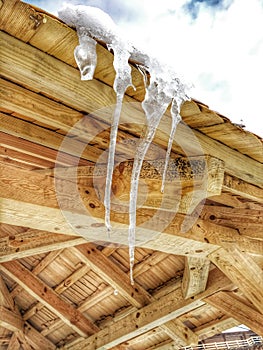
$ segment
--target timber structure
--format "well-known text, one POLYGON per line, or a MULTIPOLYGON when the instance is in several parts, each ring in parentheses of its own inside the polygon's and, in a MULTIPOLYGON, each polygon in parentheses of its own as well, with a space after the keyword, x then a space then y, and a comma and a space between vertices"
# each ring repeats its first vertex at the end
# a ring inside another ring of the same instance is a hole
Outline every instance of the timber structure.
POLYGON ((130 62, 135 90, 128 88, 124 101, 116 152, 116 166, 113 177, 112 219, 113 231, 109 237, 105 231, 103 198, 105 185, 105 170, 110 130, 110 119, 115 102, 113 56, 100 41, 97 45, 98 62, 93 81, 81 81, 73 53, 78 41, 76 32, 58 19, 42 10, 17 0, 1 0, 0 5, 0 211, 0 350, 104 349, 157 350, 179 349, 186 346, 195 347, 199 342, 236 325, 244 324, 259 336, 263 336, 263 165, 262 139, 234 124, 227 118, 211 110, 204 104, 193 99, 184 103, 181 110, 182 120, 178 127, 173 145, 170 165, 164 195, 160 191, 163 162, 171 121, 169 110, 163 117, 142 169, 138 202, 134 276, 135 284, 131 285, 129 278, 129 258, 127 242, 129 183, 136 145, 146 120, 141 107, 145 92, 143 79, 134 62, 130 62))

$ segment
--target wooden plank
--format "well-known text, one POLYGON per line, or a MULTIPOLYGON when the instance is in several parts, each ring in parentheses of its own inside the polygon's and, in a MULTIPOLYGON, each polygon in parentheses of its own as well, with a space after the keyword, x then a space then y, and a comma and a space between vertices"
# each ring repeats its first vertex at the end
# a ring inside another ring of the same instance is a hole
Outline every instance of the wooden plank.
POLYGON ((4 281, 1 275, 0 277, 0 306, 2 306, 12 311, 16 310, 15 309, 15 306, 14 301, 10 294, 4 281))
POLYGON ((79 159, 79 157, 75 157, 65 153, 61 152, 59 154, 59 159, 57 159, 58 152, 57 151, 29 141, 23 139, 19 137, 17 137, 4 133, 0 131, 0 145, 9 149, 17 151, 25 154, 26 155, 34 156, 39 158, 45 160, 52 162, 54 168, 55 162, 59 167, 59 165, 63 166, 68 165, 90 165, 90 162, 83 159, 79 159))
MULTIPOLYGON (((188 213, 193 211, 200 202, 210 196, 219 195, 221 192, 224 173, 223 165, 221 161, 209 156, 202 156, 198 157, 178 157, 170 160, 167 172, 165 190, 164 194, 161 193, 162 176, 164 169, 165 160, 161 159, 154 161, 144 161, 142 167, 140 174, 140 180, 143 180, 144 186, 140 187, 138 194, 138 202, 141 208, 157 208, 159 209, 177 211, 181 213, 188 213), (178 209, 178 201, 181 201, 178 209)), ((50 169, 39 173, 54 175, 57 178, 73 181, 77 178, 79 182, 83 181, 86 185, 88 179, 92 180, 96 185, 97 193, 97 197, 104 198, 106 172, 107 170, 105 166, 96 165, 87 167, 73 167, 50 169)), ((115 167, 112 180, 112 186, 114 197, 112 200, 112 206, 121 204, 127 206, 129 202, 130 190, 130 183, 133 165, 132 161, 122 162, 115 167)))
POLYGON ((31 229, 23 234, 19 234, 15 239, 10 241, 7 239, 0 239, 0 262, 3 262, 35 255, 38 254, 50 252, 57 252, 58 249, 62 249, 85 243, 86 242, 85 238, 65 235, 59 235, 55 233, 51 233, 46 231, 42 231, 31 229), (22 243, 21 240, 25 240, 22 243))
MULTIPOLYGON (((48 128, 53 128, 58 130, 69 137, 73 135, 77 136, 78 140, 87 141, 92 141, 98 148, 105 149, 109 148, 110 128, 110 124, 102 120, 98 120, 93 116, 88 116, 64 105, 39 94, 33 92, 18 85, 0 78, 0 95, 1 103, 0 107, 4 112, 8 111, 13 115, 20 115, 20 119, 31 121, 41 126, 43 125, 48 128)), ((129 143, 133 144, 137 143, 137 138, 119 130, 117 139, 116 154, 120 154, 125 155, 124 159, 129 159, 133 156, 134 150, 134 146, 129 148, 129 143)), ((154 152, 148 152, 147 157, 157 157, 160 150, 156 147, 154 152)), ((113 112, 112 107, 109 111, 113 112)))
MULTIPOLYGON (((59 150, 62 143, 63 143, 64 137, 59 134, 43 128, 31 123, 18 119, 6 114, 0 113, 0 127, 2 131, 6 133, 26 140, 55 150, 59 150)), ((101 154, 102 152, 94 147, 84 144, 76 140, 72 139, 70 142, 70 146, 63 152, 73 156, 85 159, 92 162, 96 162, 101 154)))
POLYGON ((9 148, 0 146, 0 157, 5 159, 18 161, 19 162, 30 165, 34 167, 47 168, 52 168, 54 167, 54 163, 34 156, 18 152, 18 151, 10 149, 9 148))
POLYGON ((230 250, 221 248, 207 256, 219 269, 223 271, 244 294, 251 303, 263 314, 263 272, 261 268, 251 257, 237 249, 235 246, 232 246, 228 249, 230 250))
POLYGON ((28 270, 24 267, 17 261, 11 261, 9 262, 5 262, 1 264, 0 269, 6 273, 10 277, 20 285, 31 295, 43 304, 55 314, 59 317, 68 325, 78 333, 83 336, 87 335, 92 334, 99 329, 81 313, 72 306, 59 297, 54 291, 28 270))
MULTIPOLYGON (((61 294, 72 285, 86 274, 88 273, 90 269, 86 266, 84 266, 86 265, 82 266, 71 274, 71 275, 62 281, 59 285, 54 288, 54 290, 57 294, 61 294)), ((30 318, 39 311, 44 308, 44 305, 39 302, 38 302, 28 309, 23 316, 23 319, 26 320, 30 318)), ((36 270, 35 268, 32 272, 36 275, 37 275, 36 270)), ((41 263, 36 266, 36 268, 41 264, 41 263)))
MULTIPOLYGON (((0 184, 4 183, 4 188, 1 194, 2 198, 1 213, 1 220, 3 223, 12 224, 15 215, 17 225, 40 229, 51 232, 75 235, 83 235, 87 240, 96 241, 109 241, 123 244, 127 244, 127 234, 123 235, 123 230, 127 231, 128 216, 123 214, 113 213, 112 221, 115 222, 116 228, 113 232, 110 238, 106 236, 104 225, 104 205, 99 201, 93 188, 89 188, 86 183, 85 190, 90 194, 85 194, 87 201, 88 212, 82 208, 78 202, 74 202, 70 193, 72 187, 72 183, 62 183, 58 186, 65 194, 60 193, 59 195, 63 200, 63 212, 65 216, 70 215, 70 224, 67 223, 57 203, 57 194, 56 189, 53 184, 53 179, 37 173, 13 170, 9 167, 4 169, 0 168, 0 184), (38 216, 41 210, 41 218, 38 216)), ((153 245, 156 250, 165 249, 162 251, 177 253, 185 255, 191 254, 204 255, 217 248, 202 241, 195 241, 192 239, 194 231, 198 230, 203 233, 203 230, 195 225, 190 229, 189 233, 180 233, 180 237, 173 234, 178 232, 183 220, 174 222, 169 229, 167 234, 160 233, 159 227, 161 223, 156 216, 150 229, 139 227, 137 229, 137 244, 144 246, 153 245), (174 228, 174 224, 179 225, 175 232, 174 228), (152 241, 154 235, 157 239, 152 241), (163 240, 164 244, 158 245, 163 240)), ((138 225, 145 221, 145 217, 151 217, 155 214, 149 210, 142 209, 138 211, 138 225)), ((213 229, 220 230, 215 224, 213 229)), ((168 213, 163 213, 165 219, 168 213)), ((214 226, 210 223, 209 229, 214 226)))
MULTIPOLYGON (((77 70, 51 57, 36 49, 16 40, 6 34, 2 33, 3 42, 2 53, 3 60, 2 67, 3 75, 7 78, 19 83, 22 81, 25 86, 29 86, 34 90, 55 98, 54 91, 56 91, 56 98, 62 101, 67 105, 87 113, 101 108, 110 106, 115 103, 115 97, 112 88, 96 80, 80 83, 77 70), (41 62, 41 67, 36 62, 41 62), (56 81, 56 85, 54 88, 54 81, 56 81), (28 63, 25 67, 25 61, 28 63)), ((239 177, 245 181, 263 187, 262 180, 262 164, 216 141, 197 131, 190 131, 186 125, 179 124, 176 136, 177 144, 189 155, 193 155, 197 153, 196 145, 198 144, 202 149, 205 154, 211 154, 225 162, 226 171, 230 174, 239 177), (247 170, 249 167, 249 174, 247 170)), ((141 126, 144 125, 145 118, 140 106, 135 106, 131 103, 133 99, 126 97, 123 106, 124 124, 119 127, 123 130, 126 130, 132 122, 132 133, 140 135, 142 130, 141 126), (136 108, 136 125, 134 125, 134 114, 136 108)), ((161 145, 166 146, 169 133, 170 117, 164 116, 157 131, 155 140, 161 145)), ((179 150, 175 143, 173 151, 179 150)))
POLYGON ((11 311, 5 307, 0 305, 0 326, 1 326, 10 330, 14 332, 23 330, 23 321, 20 315, 13 311, 11 311))
POLYGON ((259 162, 263 162, 263 157, 262 140, 254 134, 236 126, 229 122, 221 124, 216 124, 209 126, 207 125, 197 128, 202 132, 212 138, 216 139, 224 144, 228 145, 230 147, 239 151, 244 154, 249 154, 249 156, 259 161, 259 162))
POLYGON ((185 300, 183 296, 180 288, 162 297, 148 305, 124 317, 117 321, 105 326, 102 330, 86 339, 82 340, 77 340, 65 346, 64 348, 74 350, 89 349, 91 350, 108 349, 130 339, 173 319, 191 310, 201 306, 203 303, 202 299, 214 293, 222 288, 227 288, 230 286, 226 277, 217 270, 212 270, 209 277, 208 287, 205 292, 202 293, 192 299, 185 300))
POLYGON ((17 336, 14 332, 13 335, 11 337, 10 342, 9 340, 7 350, 20 350, 20 344, 17 338, 17 336))
POLYGON ((0 262, 8 261, 16 259, 19 259, 37 254, 53 251, 56 255, 57 250, 81 244, 87 241, 83 238, 74 236, 62 235, 55 233, 51 233, 47 231, 41 231, 33 229, 30 229, 25 232, 17 234, 14 236, 0 238, 0 262))
POLYGON ((38 349, 53 350, 57 349, 56 345, 52 343, 49 339, 45 337, 27 322, 25 322, 25 337, 28 342, 33 348, 34 349, 38 349))
POLYGON ((182 323, 179 319, 175 319, 175 320, 170 321, 161 326, 162 329, 174 340, 178 343, 178 338, 179 338, 182 344, 182 346, 193 346, 198 344, 198 336, 189 328, 182 323))
POLYGON ((115 264, 96 248, 96 246, 90 243, 89 244, 81 245, 71 248, 75 255, 79 257, 83 261, 87 264, 100 276, 115 289, 117 289, 124 298, 130 302, 133 306, 137 307, 141 307, 149 303, 152 297, 141 287, 136 283, 132 286, 130 282, 129 276, 125 273, 115 264))
POLYGON ((210 265, 210 261, 205 258, 185 257, 185 266, 182 285, 182 291, 185 298, 189 298, 202 292, 205 290, 209 273, 210 265))
POLYGON ((227 314, 231 317, 233 317, 238 320, 241 324, 245 324, 249 328, 259 335, 263 336, 263 315, 255 310, 254 308, 245 304, 236 296, 231 292, 223 292, 221 291, 212 295, 205 299, 206 302, 227 314))
POLYGON ((234 194, 239 195, 245 198, 262 203, 263 203, 263 192, 262 188, 260 188, 242 180, 233 176, 231 176, 227 174, 226 173, 224 178, 223 185, 224 186, 222 186, 224 190, 229 191, 234 194))
POLYGON ((225 317, 220 318, 220 320, 216 319, 202 326, 195 328, 195 334, 197 334, 199 338, 199 340, 202 340, 213 336, 231 328, 241 325, 239 321, 233 318, 228 316, 223 316, 225 317))

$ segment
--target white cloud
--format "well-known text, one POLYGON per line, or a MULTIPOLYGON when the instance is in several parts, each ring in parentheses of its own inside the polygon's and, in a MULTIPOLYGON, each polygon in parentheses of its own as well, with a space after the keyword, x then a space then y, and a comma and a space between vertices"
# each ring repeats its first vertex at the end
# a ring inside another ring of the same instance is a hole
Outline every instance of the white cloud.
MULTIPOLYGON (((248 129, 262 136, 263 132, 263 112, 261 106, 261 87, 263 79, 263 31, 261 30, 263 21, 263 5, 262 0, 232 0, 216 1, 220 6, 207 5, 205 1, 196 1, 195 3, 198 8, 197 16, 193 17, 186 13, 187 3, 194 2, 189 0, 164 0, 160 1, 140 0, 82 0, 67 0, 73 3, 81 2, 90 5, 96 5, 112 15, 126 34, 136 44, 151 54, 172 65, 176 71, 196 86, 192 91, 192 97, 196 98, 222 114, 226 115, 234 122, 240 122, 241 118, 248 129)), ((55 12, 62 4, 62 0, 55 1, 31 0, 30 1, 51 11, 55 12)))

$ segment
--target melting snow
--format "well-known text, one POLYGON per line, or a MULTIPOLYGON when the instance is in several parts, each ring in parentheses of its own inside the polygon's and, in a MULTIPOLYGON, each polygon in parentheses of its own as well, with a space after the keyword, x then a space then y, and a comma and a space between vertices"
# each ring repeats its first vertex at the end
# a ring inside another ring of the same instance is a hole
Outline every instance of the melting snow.
POLYGON ((136 49, 126 40, 120 34, 117 27, 109 16, 100 9, 88 6, 80 5, 76 6, 70 5, 66 5, 63 9, 59 11, 59 17, 70 26, 76 28, 79 38, 79 43, 74 52, 76 61, 80 70, 82 80, 91 80, 95 71, 97 59, 96 54, 96 40, 102 40, 107 44, 108 48, 113 50, 114 54, 114 60, 113 64, 116 73, 113 87, 116 94, 116 105, 112 120, 108 161, 104 202, 105 208, 105 224, 109 233, 111 229, 110 220, 110 201, 117 133, 122 106, 123 97, 127 88, 132 85, 131 69, 128 62, 130 58, 140 63, 139 67, 145 78, 145 82, 146 94, 142 106, 146 116, 146 129, 145 133, 141 138, 135 155, 131 181, 131 185, 129 211, 129 233, 128 237, 130 261, 130 275, 131 283, 134 284, 133 277, 134 254, 135 248, 136 214, 137 197, 140 173, 144 158, 153 139, 157 128, 162 117, 170 104, 172 121, 170 136, 167 149, 161 192, 164 190, 165 178, 173 141, 177 126, 180 121, 180 106, 188 97, 185 91, 185 87, 174 72, 168 67, 161 64, 155 59, 150 58, 148 55, 136 49), (150 72, 150 81, 146 77, 146 72, 150 72))

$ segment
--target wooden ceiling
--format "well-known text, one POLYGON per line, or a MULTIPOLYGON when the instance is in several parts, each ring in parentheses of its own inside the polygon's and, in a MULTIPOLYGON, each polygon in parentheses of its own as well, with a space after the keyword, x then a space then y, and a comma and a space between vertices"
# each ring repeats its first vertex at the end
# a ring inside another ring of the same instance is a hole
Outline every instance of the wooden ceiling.
POLYGON ((135 146, 142 131, 145 119, 140 104, 144 96, 143 80, 135 64, 131 63, 135 90, 127 90, 119 132, 116 157, 118 161, 113 178, 113 231, 110 238, 105 231, 103 198, 105 177, 105 162, 109 141, 111 107, 115 102, 115 95, 112 87, 114 78, 111 53, 99 42, 97 46, 98 60, 94 80, 82 82, 72 54, 78 41, 75 31, 42 10, 16 0, 1 0, 0 5, 0 71, 1 75, 0 96, 0 310, 0 349, 14 350, 19 349, 128 349, 133 350, 156 349, 178 349, 198 342, 233 326, 243 323, 256 333, 263 336, 263 188, 262 168, 263 154, 262 140, 257 136, 235 125, 227 118, 211 110, 204 104, 194 100, 184 103, 182 110, 183 123, 179 125, 174 144, 165 195, 160 193, 161 171, 170 125, 169 110, 162 119, 151 149, 143 166, 137 216, 138 223, 134 273, 135 284, 131 285, 129 278, 129 256, 127 246, 127 200, 129 196, 129 183, 135 146), (187 232, 181 229, 186 224, 187 232))

